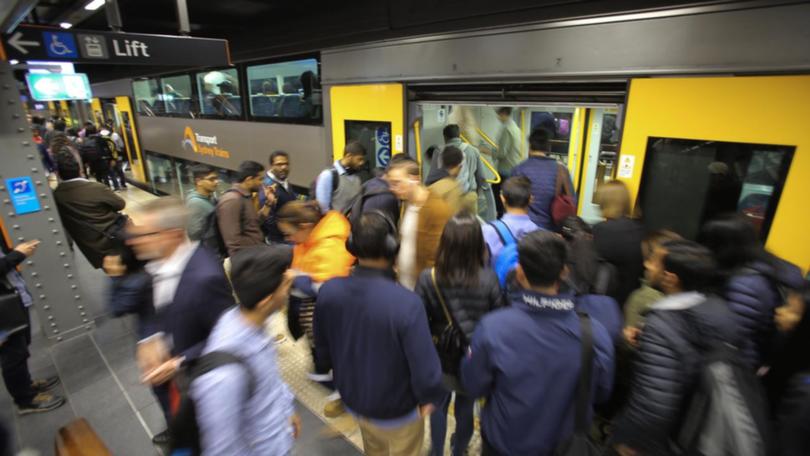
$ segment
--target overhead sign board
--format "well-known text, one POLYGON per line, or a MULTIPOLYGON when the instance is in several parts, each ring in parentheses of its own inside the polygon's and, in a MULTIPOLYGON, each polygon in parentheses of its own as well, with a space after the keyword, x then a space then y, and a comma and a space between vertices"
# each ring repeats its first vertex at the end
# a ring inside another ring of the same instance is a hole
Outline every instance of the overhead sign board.
POLYGON ((35 100, 40 101, 73 100, 79 99, 86 100, 92 98, 92 94, 89 82, 86 74, 78 73, 74 74, 42 73, 33 74, 29 72, 26 77, 30 93, 35 100))
POLYGON ((178 36, 141 34, 117 32, 67 30, 21 25, 12 34, 3 34, 3 47, 9 59, 67 61, 78 63, 186 66, 220 66, 231 65, 227 40, 178 36))

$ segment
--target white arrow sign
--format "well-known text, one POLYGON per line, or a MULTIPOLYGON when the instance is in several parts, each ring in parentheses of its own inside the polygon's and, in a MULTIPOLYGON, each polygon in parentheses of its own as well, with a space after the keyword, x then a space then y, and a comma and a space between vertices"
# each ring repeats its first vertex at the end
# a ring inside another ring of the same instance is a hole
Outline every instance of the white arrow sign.
POLYGON ((24 54, 28 54, 29 51, 24 46, 40 46, 40 43, 36 41, 23 41, 19 39, 22 38, 22 32, 17 32, 8 40, 8 44, 12 46, 17 49, 20 53, 24 54))

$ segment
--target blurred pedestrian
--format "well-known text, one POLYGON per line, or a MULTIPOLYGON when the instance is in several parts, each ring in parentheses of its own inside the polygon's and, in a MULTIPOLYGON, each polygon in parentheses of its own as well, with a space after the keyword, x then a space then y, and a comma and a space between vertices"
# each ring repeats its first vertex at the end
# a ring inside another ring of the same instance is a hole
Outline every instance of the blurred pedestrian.
POLYGON ((266 193, 265 204, 258 212, 253 199, 253 194, 261 190, 264 177, 264 166, 252 160, 240 163, 235 182, 231 189, 227 190, 219 199, 216 211, 219 230, 228 252, 229 256, 241 249, 246 247, 264 244, 264 235, 260 228, 262 219, 267 216, 270 208, 274 203, 274 196, 266 193))

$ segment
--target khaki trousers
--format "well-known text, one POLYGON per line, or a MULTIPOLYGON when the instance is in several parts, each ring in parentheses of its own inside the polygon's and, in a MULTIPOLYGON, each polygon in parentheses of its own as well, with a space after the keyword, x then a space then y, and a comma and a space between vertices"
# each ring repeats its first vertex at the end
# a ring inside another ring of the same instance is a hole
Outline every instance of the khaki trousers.
POLYGON ((398 428, 382 428, 374 425, 362 418, 357 418, 363 441, 365 456, 417 456, 421 454, 424 440, 424 419, 421 418, 398 428))

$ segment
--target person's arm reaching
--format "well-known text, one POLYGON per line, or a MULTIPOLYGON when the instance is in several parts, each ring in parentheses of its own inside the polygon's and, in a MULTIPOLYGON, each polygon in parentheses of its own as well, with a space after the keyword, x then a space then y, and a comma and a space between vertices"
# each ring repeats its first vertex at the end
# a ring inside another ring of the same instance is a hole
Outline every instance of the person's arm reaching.
MULTIPOLYGON (((442 385, 442 369, 429 329, 425 309, 421 302, 417 302, 418 306, 414 307, 409 320, 400 330, 400 337, 403 349, 409 365, 411 376, 410 380, 412 389, 420 405, 433 404, 440 404, 447 393, 442 385)), ((413 297, 416 301, 420 301, 417 297, 413 297)))
POLYGON ((486 326, 479 322, 479 324, 474 333, 467 355, 462 361, 460 373, 461 373, 461 382, 466 392, 473 397, 485 397, 489 395, 494 381, 492 363, 487 345, 486 326))
POLYGON ((323 213, 325 213, 330 209, 332 196, 333 182, 333 176, 331 170, 324 170, 318 175, 316 183, 316 193, 315 197, 319 204, 323 213))

